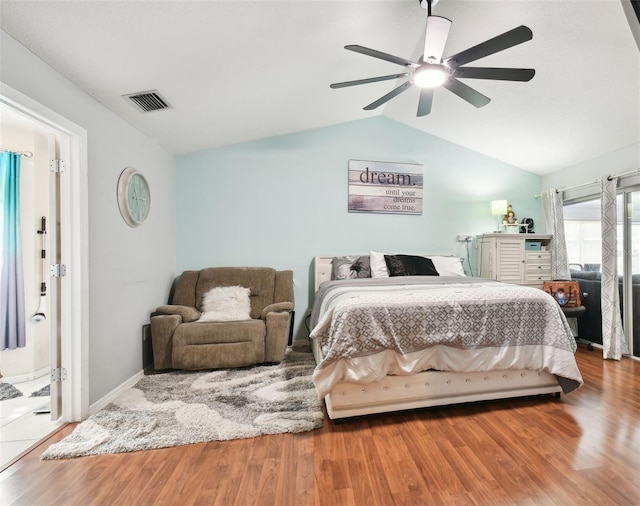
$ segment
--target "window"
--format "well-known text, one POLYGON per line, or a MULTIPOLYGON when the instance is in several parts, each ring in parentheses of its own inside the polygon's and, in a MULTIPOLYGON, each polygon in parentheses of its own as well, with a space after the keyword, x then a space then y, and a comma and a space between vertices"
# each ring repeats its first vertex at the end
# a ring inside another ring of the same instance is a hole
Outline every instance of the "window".
MULTIPOLYGON (((579 321, 579 337, 597 343, 602 344, 601 319, 599 312, 600 299, 599 274, 601 267, 602 243, 601 234, 601 199, 596 197, 566 202, 563 209, 564 213, 566 241, 569 266, 573 277, 581 283, 581 289, 587 292, 587 314, 579 321)), ((626 188, 619 194, 617 201, 618 216, 617 223, 618 268, 621 308, 627 342, 631 345, 633 356, 640 356, 640 187, 626 188)))

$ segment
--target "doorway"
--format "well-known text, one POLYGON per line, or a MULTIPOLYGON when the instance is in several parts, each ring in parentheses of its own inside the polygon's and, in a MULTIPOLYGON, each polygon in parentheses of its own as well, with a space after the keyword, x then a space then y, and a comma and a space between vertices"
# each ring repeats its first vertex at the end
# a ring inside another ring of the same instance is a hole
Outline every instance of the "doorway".
MULTIPOLYGON (((588 316, 578 320, 580 338, 602 346, 602 338, 600 308, 600 276, 602 252, 601 221, 601 200, 596 196, 564 204, 565 231, 569 265, 573 279, 578 280, 585 295, 588 316)), ((640 191, 635 186, 621 190, 617 197, 617 258, 620 306, 624 333, 631 356, 640 357, 640 191)))
POLYGON ((87 351, 88 333, 88 233, 86 192, 87 188, 86 131, 59 115, 3 83, 0 83, 0 107, 3 125, 8 117, 18 118, 25 124, 31 125, 34 131, 47 137, 46 158, 62 159, 65 163, 62 170, 49 170, 49 200, 59 198, 59 205, 53 216, 49 213, 48 228, 50 263, 61 262, 67 266, 67 276, 50 278, 48 284, 49 352, 49 360, 45 368, 55 370, 62 380, 51 382, 51 410, 58 423, 84 420, 88 413, 88 355, 87 351), (51 138, 55 140, 53 150, 49 142, 51 138), (50 240, 54 234, 56 241, 50 240), (56 402, 59 410, 56 414, 56 402))
MULTIPOLYGON (((48 245, 51 234, 46 233, 47 224, 51 223, 49 208, 49 175, 48 164, 49 152, 48 139, 51 131, 7 107, 0 104, 2 149, 20 152, 20 176, 19 209, 20 253, 24 291, 25 346, 0 351, 0 372, 3 376, 3 382, 14 383, 37 380, 44 376, 49 376, 50 364, 50 338, 52 318, 49 292, 50 282, 45 271, 45 264, 49 258, 48 245)), ((52 137, 51 142, 55 143, 56 139, 52 137)))

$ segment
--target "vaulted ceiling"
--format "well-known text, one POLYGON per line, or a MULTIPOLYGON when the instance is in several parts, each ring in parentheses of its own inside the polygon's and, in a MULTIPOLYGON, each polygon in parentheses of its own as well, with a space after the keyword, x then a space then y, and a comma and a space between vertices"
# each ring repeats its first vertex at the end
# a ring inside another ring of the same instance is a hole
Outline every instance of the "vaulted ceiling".
POLYGON ((628 0, 439 0, 432 13, 454 21, 444 54, 451 55, 522 24, 533 29, 533 40, 474 62, 474 66, 535 67, 536 76, 528 83, 469 79, 465 82, 493 100, 479 110, 444 89, 436 89, 431 115, 416 118, 418 91, 414 87, 372 112, 361 109, 402 82, 389 81, 335 90, 328 88, 330 83, 396 73, 402 67, 342 49, 346 44, 357 44, 416 61, 423 47, 427 12, 417 0, 247 1, 25 1, 1 0, 1 28, 112 111, 162 144, 168 151, 178 154, 332 125, 382 114, 405 124, 534 173, 545 174, 639 142, 640 138, 640 54, 621 3, 628 0), (170 110, 141 113, 122 95, 155 89, 173 106, 170 110))

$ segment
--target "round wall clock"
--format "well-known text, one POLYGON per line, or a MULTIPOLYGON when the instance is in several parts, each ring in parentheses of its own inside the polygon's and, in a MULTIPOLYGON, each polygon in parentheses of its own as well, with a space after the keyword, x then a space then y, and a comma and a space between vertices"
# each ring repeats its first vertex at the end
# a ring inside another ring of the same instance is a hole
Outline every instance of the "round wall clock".
POLYGON ((148 183, 144 176, 139 172, 133 168, 127 167, 121 174, 118 181, 117 192, 118 205, 122 216, 125 222, 132 227, 136 227, 142 224, 147 218, 149 214, 151 202, 151 197, 148 183))

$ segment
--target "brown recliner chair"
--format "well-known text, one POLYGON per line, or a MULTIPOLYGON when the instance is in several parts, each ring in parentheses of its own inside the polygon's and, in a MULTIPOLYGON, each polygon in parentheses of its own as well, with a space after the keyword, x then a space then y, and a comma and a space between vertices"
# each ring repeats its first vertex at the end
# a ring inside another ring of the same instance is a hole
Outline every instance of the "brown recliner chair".
POLYGON ((198 271, 185 271, 176 281, 172 298, 169 305, 161 306, 151 315, 151 334, 155 369, 186 369, 191 370, 239 367, 261 363, 276 363, 281 361, 286 351, 290 329, 291 313, 294 307, 293 275, 291 270, 280 271, 263 267, 223 267, 219 268, 208 268, 198 271), (203 295, 213 287, 240 286, 250 289, 250 319, 238 321, 199 321, 203 295))

